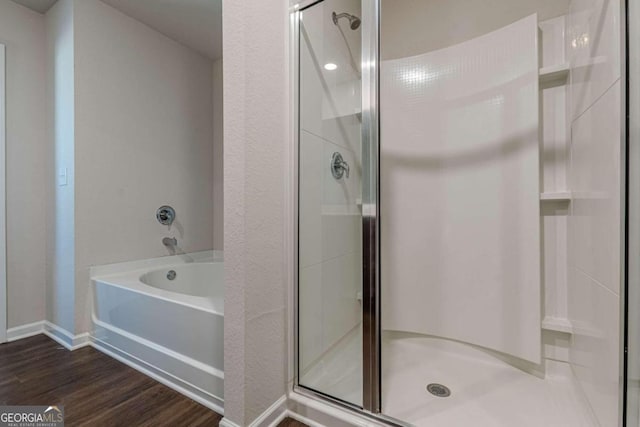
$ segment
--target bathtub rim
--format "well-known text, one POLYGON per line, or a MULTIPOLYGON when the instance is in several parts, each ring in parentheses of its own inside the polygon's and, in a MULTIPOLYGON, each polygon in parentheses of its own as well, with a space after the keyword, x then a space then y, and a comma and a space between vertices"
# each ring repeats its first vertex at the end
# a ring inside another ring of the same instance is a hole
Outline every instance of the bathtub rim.
POLYGON ((205 250, 190 253, 171 255, 138 260, 117 262, 90 266, 89 272, 91 278, 99 276, 105 276, 137 270, 143 270, 161 267, 170 264, 189 264, 195 262, 224 262, 224 255, 223 251, 217 250, 205 250))
POLYGON ((213 302, 214 298, 198 297, 162 290, 142 283, 139 279, 140 274, 157 268, 169 266, 183 266, 196 262, 220 263, 224 265, 221 251, 204 251, 186 256, 175 256, 92 267, 90 271, 89 291, 91 296, 90 301, 90 319, 89 345, 115 359, 135 369, 220 414, 224 414, 224 370, 201 361, 190 355, 185 355, 165 345, 155 342, 97 318, 97 296, 99 287, 106 287, 118 292, 132 292, 142 298, 150 298, 158 302, 175 304, 179 307, 215 316, 216 321, 224 322, 224 294, 219 294, 219 305, 223 305, 221 310, 216 309, 213 302), (210 383, 213 388, 202 387, 202 381, 210 383))
POLYGON ((171 303, 182 305, 194 309, 218 315, 224 317, 224 294, 214 297, 205 297, 186 294, 166 290, 146 284, 140 280, 142 274, 161 268, 181 267, 195 263, 221 263, 224 267, 223 255, 222 251, 214 251, 210 250, 199 252, 134 261, 96 266, 90 268, 90 281, 92 288, 99 283, 129 291, 152 298, 156 298, 171 303))
POLYGON ((148 285, 139 280, 140 272, 147 270, 140 270, 131 272, 104 276, 92 277, 91 280, 93 286, 99 283, 129 291, 152 298, 160 299, 166 302, 177 304, 193 309, 206 312, 224 317, 224 302, 222 302, 222 309, 218 308, 214 302, 214 298, 203 297, 184 294, 165 290, 148 285))
POLYGON ((177 273, 176 278, 173 278, 178 280, 171 282, 175 286, 180 286, 181 281, 189 281, 181 277, 184 273, 180 273, 185 269, 194 268, 205 265, 206 266, 218 264, 224 264, 219 262, 197 262, 185 264, 176 264, 167 266, 163 266, 143 271, 139 276, 139 281, 144 284, 150 287, 182 295, 189 295, 195 297, 211 298, 210 296, 204 295, 198 295, 193 293, 183 292, 162 287, 153 283, 149 276, 152 275, 158 275, 166 278, 168 271, 173 271, 177 273))

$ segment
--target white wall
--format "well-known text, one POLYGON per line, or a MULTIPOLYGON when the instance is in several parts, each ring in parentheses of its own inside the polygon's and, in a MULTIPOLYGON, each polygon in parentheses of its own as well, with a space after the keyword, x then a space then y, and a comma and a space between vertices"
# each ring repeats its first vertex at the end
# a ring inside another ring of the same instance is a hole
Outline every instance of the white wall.
POLYGON ((47 214, 46 218, 47 230, 47 319, 69 331, 74 331, 75 301, 75 286, 74 187, 74 56, 73 0, 61 0, 46 14, 47 60, 47 102, 49 118, 49 148, 46 152, 49 160, 47 170, 47 214), (62 168, 67 170, 67 181, 65 186, 57 186, 57 175, 62 168))
POLYGON ((212 70, 213 88, 212 94, 213 98, 213 206, 213 248, 216 250, 223 250, 224 246, 224 157, 223 110, 223 59, 214 61, 212 70))
POLYGON ((98 0, 83 0, 74 2, 75 66, 76 246, 76 329, 83 332, 87 329, 89 266, 162 256, 169 253, 160 241, 166 236, 177 237, 179 249, 189 252, 211 249, 213 245, 213 142, 212 61, 98 0), (173 206, 178 214, 170 230, 155 220, 156 209, 165 204, 173 206))
MULTIPOLYGON (((300 220, 299 235, 300 247, 299 256, 300 364, 301 372, 308 368, 361 322, 361 306, 356 297, 362 287, 362 224, 360 207, 356 201, 361 198, 361 163, 360 122, 357 115, 361 110, 360 87, 360 31, 351 31, 346 21, 341 21, 340 28, 335 26, 330 16, 333 10, 360 15, 360 1, 328 0, 303 11, 301 21, 300 52, 300 79, 299 216, 300 220), (330 166, 333 152, 339 152, 350 167, 350 176, 337 180, 331 175, 330 166), (323 69, 326 63, 335 63, 338 69, 331 71, 323 69)), ((302 378, 301 383, 311 386, 306 379, 302 378)))
POLYGON ((450 46, 495 30, 537 12, 540 21, 566 14, 570 0, 451 0, 383 0, 381 15, 381 54, 383 59, 390 59, 411 56, 450 46))
POLYGON ((7 248, 8 328, 19 326, 44 319, 45 313, 45 213, 45 171, 47 142, 47 109, 44 101, 46 88, 46 66, 45 24, 43 16, 10 1, 0 1, 0 42, 6 45, 6 124, 7 248))
POLYGON ((536 16, 532 15, 500 29, 451 47, 407 58, 383 61, 381 65, 381 184, 381 272, 383 329, 412 332, 449 338, 486 347, 540 364, 540 255, 539 144, 537 26, 536 16))
POLYGON ((225 292, 225 418, 239 425, 247 425, 285 393, 286 369, 286 336, 284 232, 285 215, 284 200, 285 174, 289 173, 285 150, 289 139, 288 50, 288 24, 287 1, 246 0, 241 2, 226 1, 223 8, 224 144, 224 211, 225 292))
POLYGON ((618 425, 620 326, 622 239, 622 157, 621 142, 622 128, 621 105, 622 101, 621 62, 621 5, 619 0, 572 0, 567 31, 567 47, 571 66, 570 95, 570 115, 572 130, 569 186, 574 193, 569 220, 568 238, 569 258, 568 280, 569 315, 575 329, 570 350, 570 359, 574 371, 600 424, 606 427, 618 425))

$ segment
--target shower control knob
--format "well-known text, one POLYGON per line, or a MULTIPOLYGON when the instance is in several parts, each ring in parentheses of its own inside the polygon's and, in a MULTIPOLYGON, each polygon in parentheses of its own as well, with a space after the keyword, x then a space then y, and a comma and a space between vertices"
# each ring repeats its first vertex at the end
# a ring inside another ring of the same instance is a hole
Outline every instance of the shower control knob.
POLYGON ((338 152, 334 152, 332 156, 330 168, 331 168, 331 172, 333 176, 336 180, 340 180, 344 176, 349 179, 350 168, 347 162, 344 160, 342 155, 338 152))

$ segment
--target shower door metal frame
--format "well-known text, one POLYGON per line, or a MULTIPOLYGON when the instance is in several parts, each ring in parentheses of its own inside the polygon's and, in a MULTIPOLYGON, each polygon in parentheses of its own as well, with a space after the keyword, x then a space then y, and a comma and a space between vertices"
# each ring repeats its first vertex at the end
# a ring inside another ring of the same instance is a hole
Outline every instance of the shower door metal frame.
POLYGON ((380 133, 379 118, 379 36, 380 22, 379 18, 380 0, 363 1, 362 14, 363 30, 362 37, 362 169, 363 283, 363 408, 375 414, 381 413, 381 342, 380 295, 380 212, 379 170, 380 150, 379 137, 380 133))
POLYGON ((293 334, 293 391, 373 419, 386 424, 401 426, 405 424, 381 414, 380 341, 380 293, 379 232, 380 228, 379 205, 379 103, 378 99, 379 89, 378 68, 379 64, 380 0, 362 0, 362 143, 362 185, 363 301, 362 323, 363 327, 363 399, 362 407, 306 387, 299 383, 299 290, 299 187, 300 77, 300 15, 302 11, 325 0, 292 0, 290 28, 291 56, 293 119, 293 182, 290 186, 293 190, 293 213, 296 223, 293 233, 293 302, 294 310, 292 314, 294 323, 293 334))
POLYGON ((639 308, 635 305, 640 289, 640 279, 633 270, 631 263, 638 259, 638 233, 640 229, 636 220, 640 214, 637 207, 640 196, 640 185, 637 179, 637 171, 640 166, 637 153, 640 146, 640 142, 632 130, 632 114, 640 114, 636 89, 640 84, 640 80, 637 76, 637 60, 639 56, 636 49, 640 42, 632 38, 640 33, 637 22, 632 19, 640 13, 640 0, 621 0, 621 38, 622 42, 621 57, 621 81, 623 85, 621 101, 621 107, 623 154, 621 165, 623 165, 623 231, 622 248, 623 260, 621 271, 622 280, 620 329, 621 344, 620 349, 619 420, 619 425, 624 427, 638 422, 638 411, 639 405, 635 398, 636 394, 629 392, 632 385, 629 377, 633 363, 630 358, 637 358, 637 336, 633 336, 634 329, 631 325, 630 316, 636 314, 639 308))

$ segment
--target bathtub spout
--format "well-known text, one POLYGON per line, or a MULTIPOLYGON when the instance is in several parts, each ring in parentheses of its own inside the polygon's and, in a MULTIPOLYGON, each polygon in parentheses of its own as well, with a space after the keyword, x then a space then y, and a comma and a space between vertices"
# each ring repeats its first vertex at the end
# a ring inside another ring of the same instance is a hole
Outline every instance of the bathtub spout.
POLYGON ((162 241, 163 245, 174 248, 177 246, 177 240, 174 236, 174 238, 165 237, 162 241))

